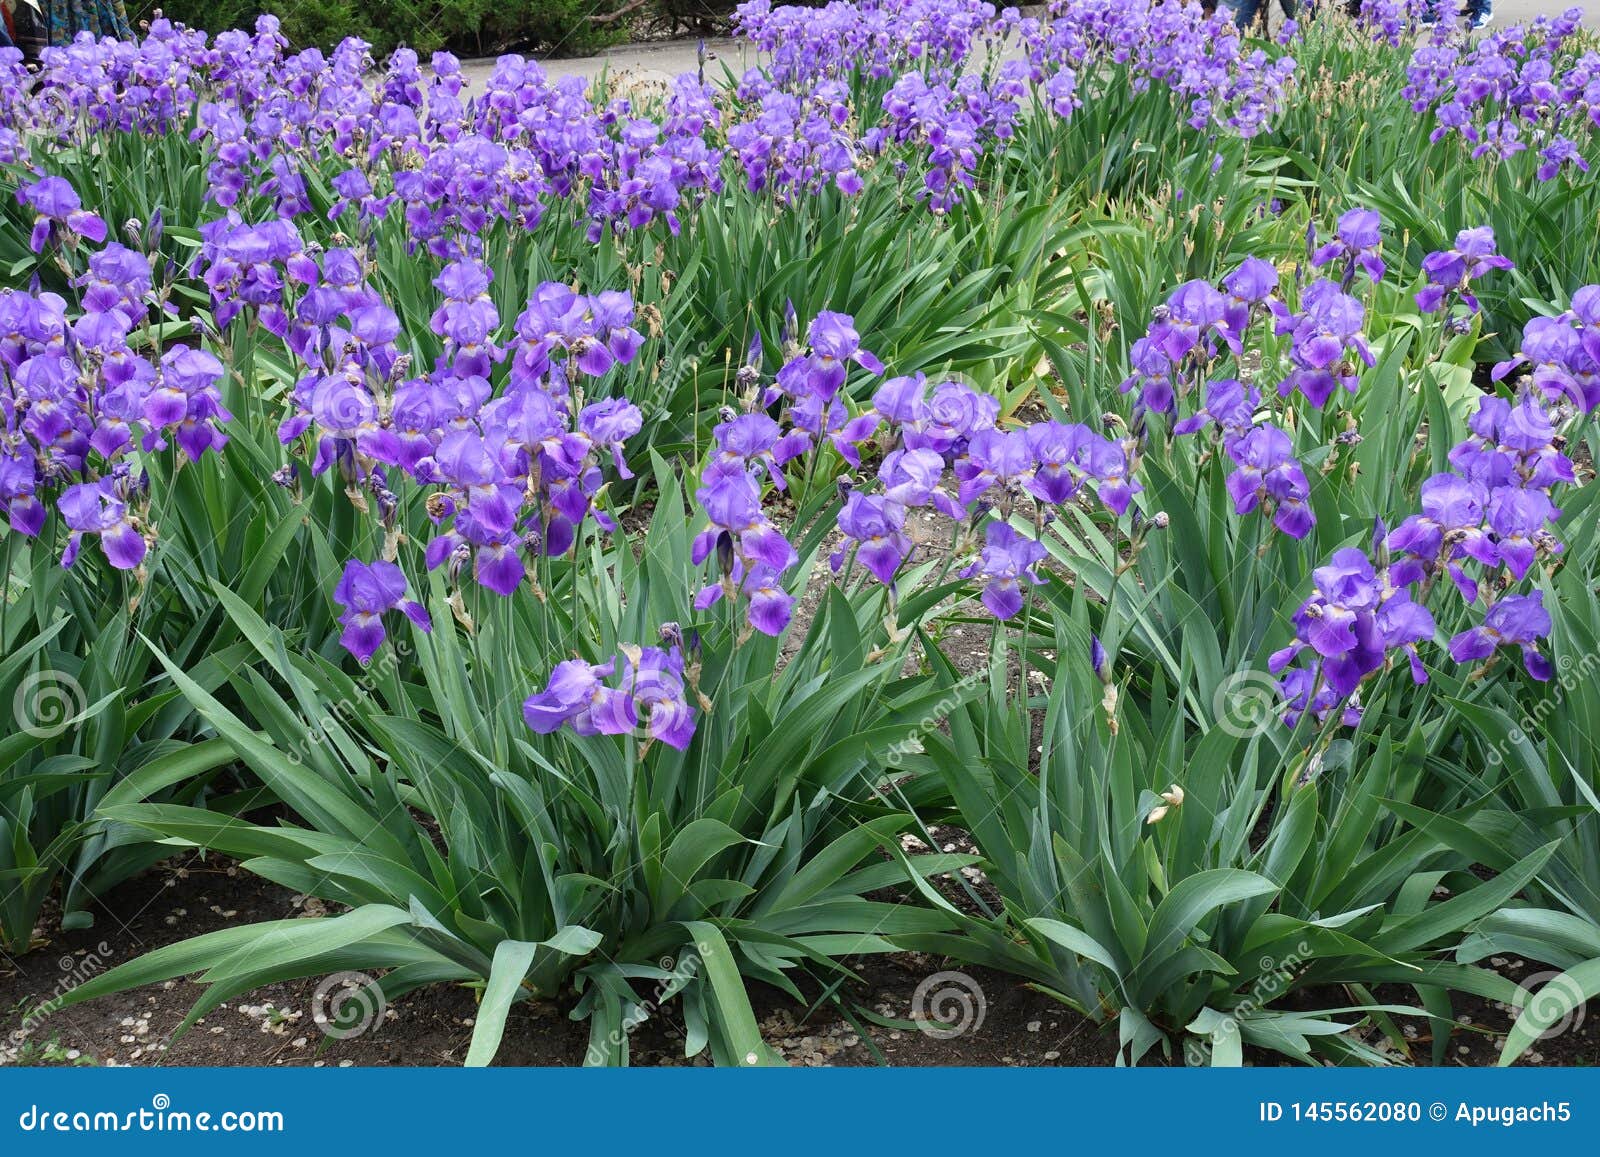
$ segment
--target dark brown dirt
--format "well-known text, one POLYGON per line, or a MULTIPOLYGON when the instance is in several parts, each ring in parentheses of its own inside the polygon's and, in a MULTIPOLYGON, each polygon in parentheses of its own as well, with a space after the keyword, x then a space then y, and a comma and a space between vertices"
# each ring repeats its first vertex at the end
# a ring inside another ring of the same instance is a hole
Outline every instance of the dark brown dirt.
MULTIPOLYGON (((339 1040, 325 1035, 314 1022, 312 1005, 318 979, 273 985, 216 1009, 175 1042, 168 1038, 203 990, 190 979, 171 981, 70 1008, 37 1022, 26 1015, 38 1002, 153 948, 235 924, 325 914, 322 904, 251 876, 225 859, 191 856, 170 861, 111 892, 90 930, 50 933, 44 943, 19 959, 0 958, 0 1064, 113 1065, 455 1065, 464 1059, 476 1008, 472 990, 440 984, 397 1000, 364 1032, 339 1040)), ((1108 1065, 1115 1061, 1115 1028, 1097 1025, 1006 975, 910 953, 852 961, 860 980, 842 985, 836 999, 802 1008, 781 993, 757 988, 753 995, 763 1035, 791 1064, 843 1066, 1108 1065), (934 1015, 963 1008, 969 1027, 947 1038, 911 1027, 914 1006, 934 1015)), ((581 1065, 588 1045, 587 1026, 569 1019, 567 1004, 545 1001, 515 1007, 496 1064, 546 1066, 581 1065)), ((1491 1067, 1516 1011, 1478 998, 1458 996, 1448 1065, 1491 1067)), ((1526 1055, 1519 1064, 1588 1066, 1600 1063, 1599 1000, 1526 1055)), ((629 1038, 631 1064, 642 1065, 706 1065, 707 1057, 685 1058, 681 1020, 671 1005, 629 1038)), ((1359 1035, 1401 1063, 1429 1063, 1432 1027, 1420 1017, 1396 1018, 1407 1038, 1410 1056, 1394 1050, 1370 1027, 1359 1035)), ((1496 957, 1485 963, 1518 981, 1553 971, 1535 962, 1496 957)), ((1349 993, 1302 993, 1306 1009, 1354 1004, 1349 993)), ((971 849, 964 832, 946 826, 930 833, 959 852, 971 849)), ((1378 999, 1395 1005, 1415 1003, 1409 989, 1380 989, 1378 999)), ((1282 1065, 1283 1057, 1249 1055, 1249 1064, 1282 1065)), ((968 880, 986 900, 994 900, 981 876, 968 880)), ((971 900, 951 884, 951 899, 971 910, 971 900)))
MULTIPOLYGON (((1519 1010, 1475 996, 1454 994, 1453 1011, 1457 1026, 1451 1033, 1446 1063, 1466 1067, 1490 1067, 1498 1065, 1506 1031, 1514 1021, 1519 1010)), ((1516 1062, 1518 1066, 1592 1066, 1600 1063, 1600 999, 1577 1011, 1569 1020, 1554 1027, 1549 1036, 1537 1042, 1516 1062)), ((1560 970, 1519 958, 1496 956, 1481 964, 1537 991, 1538 987, 1558 974, 1560 970)), ((1418 1064, 1429 1062, 1433 1030, 1428 1020, 1413 1017, 1406 1035, 1414 1041, 1412 1048, 1418 1064)), ((1379 990, 1380 999, 1400 1003, 1406 1002, 1410 994, 1403 990, 1379 990)))
MULTIPOLYGON (((322 904, 251 876, 225 859, 192 857, 172 860, 114 890, 97 912, 94 929, 50 933, 47 942, 19 959, 0 959, 0 1064, 129 1065, 451 1065, 461 1063, 471 1037, 475 995, 466 987, 438 985, 399 998, 367 1031, 336 1041, 314 1024, 312 1003, 318 980, 272 985, 215 1009, 175 1042, 168 1039, 203 989, 189 978, 166 982, 65 1009, 42 1021, 29 1022, 26 1012, 42 1000, 151 949, 220 928, 259 921, 323 914, 322 904)), ((973 968, 934 987, 959 986, 983 1012, 962 1035, 940 1040, 907 1025, 890 1028, 869 1019, 909 1022, 920 983, 953 967, 935 958, 907 954, 854 961, 860 980, 842 987, 839 1001, 808 1010, 775 991, 753 993, 763 1034, 794 1065, 1107 1065, 1114 1060, 1115 1039, 1092 1022, 1001 974, 973 968)), ((530 1002, 513 1009, 497 1065, 581 1065, 588 1045, 588 1026, 568 1019, 568 1007, 557 1002, 530 1002)), ((670 1006, 630 1038, 631 1063, 655 1065, 706 1064, 706 1058, 684 1058, 682 1024, 670 1006)))

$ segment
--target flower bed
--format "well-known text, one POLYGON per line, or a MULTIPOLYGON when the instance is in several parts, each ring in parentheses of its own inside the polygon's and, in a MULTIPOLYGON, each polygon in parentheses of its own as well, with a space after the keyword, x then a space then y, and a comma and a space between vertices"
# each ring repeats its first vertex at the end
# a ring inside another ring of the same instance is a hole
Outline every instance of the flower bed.
POLYGON ((135 986, 204 973, 192 1018, 271 983, 361 971, 392 1001, 425 986, 466 986, 479 997, 466 1063, 495 1058, 514 1003, 554 999, 589 1027, 589 1062, 622 1063, 642 1019, 678 1017, 687 1053, 734 1065, 774 1062, 746 985, 812 1001, 869 956, 916 952, 1017 976, 1114 1033, 1120 1060, 1231 1064, 1274 1053, 1305 1063, 1441 1063, 1461 998, 1520 1009, 1500 1053, 1510 1063, 1600 990, 1600 897, 1593 746, 1596 552, 1590 413, 1600 399, 1600 197, 1587 173, 1600 120, 1600 50, 1573 13, 1469 41, 1446 12, 1372 1, 1256 42, 1193 4, 1063 0, 1038 19, 964 0, 866 0, 802 12, 754 1, 738 17, 764 63, 741 77, 684 76, 655 92, 547 79, 536 63, 506 56, 477 93, 448 55, 293 52, 271 20, 214 38, 157 20, 143 41, 50 49, 36 75, 0 54, 0 155, 7 183, 0 501, 7 522, 0 686, 18 726, 0 745, 0 937, 11 954, 89 922, 94 899, 166 855, 227 856, 327 913, 216 929, 85 978, 34 1017, 135 986), (1485 962, 1510 952, 1552 968, 1537 991, 1485 962))

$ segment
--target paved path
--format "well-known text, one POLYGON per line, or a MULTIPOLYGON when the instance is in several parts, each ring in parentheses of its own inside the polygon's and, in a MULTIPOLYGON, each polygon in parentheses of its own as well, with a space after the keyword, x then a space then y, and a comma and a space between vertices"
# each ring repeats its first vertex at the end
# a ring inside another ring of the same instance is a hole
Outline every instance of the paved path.
MULTIPOLYGON (((625 45, 591 57, 548 59, 539 63, 553 79, 574 74, 593 79, 604 71, 616 74, 624 71, 648 79, 669 79, 679 74, 696 72, 698 42, 692 38, 647 44, 625 45)), ((707 54, 706 67, 708 79, 719 77, 724 64, 738 76, 757 62, 757 54, 748 42, 726 38, 705 40, 707 54)), ((486 77, 493 69, 494 60, 464 61, 463 70, 475 78, 479 71, 486 77)))
POLYGON ((1568 3, 1555 3, 1550 0, 1495 0, 1495 24, 1502 25, 1529 21, 1541 13, 1558 14, 1570 7, 1580 7, 1585 11, 1585 23, 1593 28, 1600 27, 1600 0, 1572 0, 1568 3))
MULTIPOLYGON (((687 39, 619 47, 592 57, 551 59, 540 62, 550 77, 576 75, 594 79, 604 71, 616 76, 625 73, 636 80, 664 82, 682 73, 693 73, 697 67, 697 40, 687 39)), ((1495 26, 1529 21, 1541 13, 1559 13, 1572 6, 1582 7, 1590 27, 1600 27, 1600 0, 1495 0, 1495 26)), ((707 78, 720 78, 724 64, 737 76, 757 62, 757 54, 747 42, 727 38, 707 39, 707 78)), ((494 59, 464 60, 463 71, 472 83, 471 91, 481 91, 482 83, 494 69, 494 59)))

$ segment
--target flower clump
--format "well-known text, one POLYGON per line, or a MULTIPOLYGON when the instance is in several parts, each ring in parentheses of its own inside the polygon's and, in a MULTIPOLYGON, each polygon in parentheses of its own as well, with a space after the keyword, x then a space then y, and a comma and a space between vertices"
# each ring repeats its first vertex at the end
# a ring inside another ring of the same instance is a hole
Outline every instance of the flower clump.
MULTIPOLYGON (((61 564, 74 565, 86 535, 97 543, 112 568, 138 572, 158 532, 143 457, 176 446, 183 459, 194 463, 227 443, 224 427, 231 417, 222 400, 223 363, 209 351, 178 342, 153 355, 139 334, 164 315, 170 286, 156 286, 151 257, 114 241, 86 255, 70 249, 77 241, 103 239, 103 226, 88 226, 76 192, 61 178, 44 178, 22 188, 23 200, 41 215, 34 242, 52 250, 81 297, 76 311, 58 293, 5 290, 0 299, 0 410, 0 508, 13 532, 30 538, 42 535, 53 510, 69 533, 61 564)), ((153 222, 146 236, 152 242, 159 237, 159 222, 153 222)))
POLYGON ((1524 331, 1523 352, 1495 370, 1502 379, 1524 365, 1516 398, 1483 397, 1469 420, 1469 434, 1449 451, 1450 470, 1431 476, 1421 484, 1420 511, 1374 536, 1372 554, 1346 547, 1313 574, 1314 594, 1295 612, 1295 641, 1272 656, 1269 669, 1285 674, 1281 685, 1291 725, 1305 711, 1324 718, 1336 711, 1347 724, 1359 720, 1361 683, 1402 656, 1418 684, 1429 678, 1416 646, 1434 639, 1436 624, 1424 604, 1440 582, 1468 605, 1482 609, 1481 621, 1448 639, 1448 653, 1456 663, 1490 662, 1503 647, 1517 650, 1530 677, 1548 681, 1553 668, 1541 645, 1553 627, 1543 591, 1518 589, 1542 565, 1553 565, 1563 548, 1553 529, 1561 513, 1555 502, 1560 488, 1576 483, 1575 466, 1564 450, 1567 431, 1590 416, 1600 399, 1592 390, 1596 366, 1590 350, 1600 349, 1600 287, 1589 286, 1575 293, 1572 308, 1557 317, 1536 319, 1524 331))

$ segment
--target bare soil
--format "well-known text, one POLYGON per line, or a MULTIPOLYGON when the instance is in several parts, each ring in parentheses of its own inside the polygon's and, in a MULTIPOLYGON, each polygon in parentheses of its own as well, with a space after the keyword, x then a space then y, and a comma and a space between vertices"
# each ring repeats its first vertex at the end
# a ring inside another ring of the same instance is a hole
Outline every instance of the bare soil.
MULTIPOLYGON (((194 857, 171 860, 114 890, 96 914, 95 928, 51 934, 37 948, 17 959, 0 958, 0 1064, 267 1066, 457 1065, 464 1059, 476 1009, 474 992, 462 986, 437 985, 396 1000, 361 1033, 336 1040, 318 1028, 312 1010, 318 979, 270 986, 217 1008, 176 1041, 171 1036, 203 989, 190 978, 170 981, 61 1011, 44 1020, 28 1020, 28 1009, 64 989, 159 946, 235 924, 325 914, 320 903, 254 877, 226 859, 194 857)), ((1008 976, 910 953, 851 962, 860 979, 841 988, 841 1001, 803 1009, 778 992, 754 992, 760 1025, 768 1042, 792 1064, 812 1066, 1104 1066, 1116 1062, 1115 1028, 1096 1024, 1008 976), (911 1028, 914 1006, 935 1015, 960 1009, 968 1024, 959 1034, 911 1028)), ((570 1006, 549 1000, 515 1007, 496 1064, 564 1067, 583 1063, 588 1027, 568 1017, 570 1006)), ((1447 1064, 1492 1067, 1514 1010, 1475 998, 1459 999, 1447 1064)), ((1585 1066, 1600 1063, 1600 1002, 1593 1002, 1558 1035, 1538 1043, 1520 1064, 1585 1066)), ((707 1057, 685 1058, 682 1027, 670 1006, 630 1038, 630 1063, 646 1065, 706 1065, 707 1057)), ((1413 1063, 1428 1064, 1432 1031, 1426 1018, 1403 1018, 1413 1063)), ((1534 962, 1496 957, 1489 964, 1519 980, 1548 969, 1534 962)), ((1344 994, 1307 994, 1308 1008, 1351 1004, 1344 994)), ((1379 993, 1379 998, 1396 1004, 1414 1003, 1406 989, 1379 993)), ((938 838, 966 847, 964 834, 944 828, 938 838)), ((1258 1055, 1247 1061, 1265 1066, 1285 1063, 1280 1056, 1258 1055)))
MULTIPOLYGON (((389 1005, 367 1030, 338 1040, 324 1034, 314 1021, 313 1001, 318 979, 269 986, 211 1012, 176 1041, 170 1038, 203 990, 191 979, 173 980, 66 1009, 40 1021, 27 1020, 27 1011, 63 989, 162 945, 237 924, 325 914, 320 903, 252 876, 224 858, 172 860, 114 890, 96 914, 95 928, 50 934, 48 941, 18 959, 0 958, 0 1063, 79 1065, 310 1065, 317 1066, 456 1065, 462 1063, 472 1031, 476 995, 466 987, 439 985, 409 994, 389 1005)), ((962 969, 965 981, 941 980, 938 988, 960 985, 974 1010, 967 1030, 943 1040, 913 1028, 876 1025, 870 1017, 909 1023, 919 984, 955 967, 932 957, 907 954, 854 961, 860 980, 840 991, 848 1018, 833 1003, 808 1011, 775 991, 754 992, 761 1027, 769 1043, 794 1065, 1108 1065, 1115 1060, 1115 1038, 1094 1023, 1004 975, 979 969, 962 969)), ((512 1011, 497 1065, 579 1065, 588 1046, 588 1025, 570 1020, 568 1005, 546 1001, 521 1004, 512 1011)), ((631 1063, 650 1065, 707 1064, 707 1058, 684 1058, 682 1027, 670 1006, 630 1038, 631 1063)))

